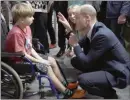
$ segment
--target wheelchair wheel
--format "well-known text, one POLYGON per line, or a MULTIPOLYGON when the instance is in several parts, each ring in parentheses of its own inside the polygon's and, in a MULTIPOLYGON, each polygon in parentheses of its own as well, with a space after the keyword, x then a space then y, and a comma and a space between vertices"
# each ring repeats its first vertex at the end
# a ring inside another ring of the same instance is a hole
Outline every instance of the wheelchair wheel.
POLYGON ((10 66, 3 62, 1 62, 1 98, 4 99, 22 99, 23 97, 23 86, 19 76, 14 69, 10 67, 10 66))

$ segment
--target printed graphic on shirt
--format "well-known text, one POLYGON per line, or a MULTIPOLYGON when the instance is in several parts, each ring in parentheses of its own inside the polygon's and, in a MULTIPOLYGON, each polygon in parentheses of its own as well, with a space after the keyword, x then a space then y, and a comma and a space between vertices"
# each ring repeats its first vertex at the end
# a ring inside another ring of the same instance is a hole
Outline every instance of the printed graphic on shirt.
POLYGON ((32 46, 31 39, 30 38, 26 38, 25 43, 25 49, 28 50, 26 51, 31 50, 32 46))

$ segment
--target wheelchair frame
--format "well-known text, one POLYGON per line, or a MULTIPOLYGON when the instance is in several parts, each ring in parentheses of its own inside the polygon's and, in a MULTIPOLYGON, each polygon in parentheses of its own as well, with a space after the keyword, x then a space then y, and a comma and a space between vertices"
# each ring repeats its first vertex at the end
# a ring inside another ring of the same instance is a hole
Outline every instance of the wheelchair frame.
MULTIPOLYGON (((1 62, 1 75, 4 74, 2 75, 8 75, 6 76, 7 78, 7 79, 5 79, 4 78, 5 77, 4 76, 0 76, 2 77, 0 78, 4 77, 0 80, 2 81, 3 79, 6 80, 3 82, 3 83, 1 82, 1 87, 2 87, 2 83, 4 86, 6 84, 4 82, 6 81, 8 82, 9 81, 11 80, 8 80, 8 77, 10 77, 12 80, 14 77, 15 81, 14 81, 13 79, 13 84, 15 82, 15 86, 16 84, 18 85, 14 87, 18 88, 17 89, 16 91, 15 89, 14 95, 16 92, 15 98, 16 96, 17 100, 18 98, 22 99, 23 95, 23 86, 19 76, 15 70, 10 66, 3 62, 1 62), (17 91, 19 93, 16 93, 17 91)), ((7 92, 5 92, 7 91, 1 88, 1 93, 2 95, 2 92, 7 95, 12 97, 11 93, 7 92)))
MULTIPOLYGON (((22 55, 19 53, 20 54, 16 53, 12 53, 2 52, 1 55, 2 53, 2 57, 11 57, 16 56, 14 57, 18 56, 16 57, 21 57, 26 60, 26 61, 30 63, 31 67, 31 73, 36 75, 37 79, 39 83, 39 92, 31 93, 33 94, 27 96, 30 96, 35 95, 43 92, 41 91, 43 90, 41 90, 43 86, 42 87, 42 83, 41 79, 44 78, 45 78, 49 81, 50 85, 49 86, 45 86, 43 87, 51 88, 51 90, 56 94, 54 95, 58 98, 56 99, 59 99, 59 94, 58 94, 56 89, 51 80, 48 76, 48 75, 42 73, 36 74, 35 73, 35 69, 33 63, 23 55, 22 55)), ((15 73, 17 73, 16 70, 15 73)), ((20 96, 19 98, 21 98, 20 96)), ((20 77, 19 78, 20 80, 20 77)))

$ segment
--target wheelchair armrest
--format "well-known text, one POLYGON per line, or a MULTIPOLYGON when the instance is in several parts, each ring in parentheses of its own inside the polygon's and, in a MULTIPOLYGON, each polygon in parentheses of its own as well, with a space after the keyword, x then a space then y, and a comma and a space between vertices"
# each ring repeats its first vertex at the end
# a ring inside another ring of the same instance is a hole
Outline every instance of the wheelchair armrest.
POLYGON ((17 53, 11 53, 5 52, 1 52, 1 57, 22 57, 26 56, 22 53, 21 52, 17 53))
POLYGON ((32 73, 36 72, 34 70, 34 66, 32 62, 33 61, 31 61, 27 58, 24 56, 26 55, 21 52, 15 53, 1 52, 1 56, 3 59, 3 61, 9 61, 10 64, 11 62, 7 59, 5 58, 13 57, 17 57, 21 58, 25 61, 30 63, 31 64, 32 72, 32 73))

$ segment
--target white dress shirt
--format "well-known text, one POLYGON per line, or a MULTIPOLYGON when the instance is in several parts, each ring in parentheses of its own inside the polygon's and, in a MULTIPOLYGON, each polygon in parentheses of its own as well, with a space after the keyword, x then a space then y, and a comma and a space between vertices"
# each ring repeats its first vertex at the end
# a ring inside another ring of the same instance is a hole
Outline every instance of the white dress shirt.
POLYGON ((88 39, 89 37, 90 43, 91 41, 91 36, 94 25, 94 23, 91 27, 91 28, 87 34, 88 39))

